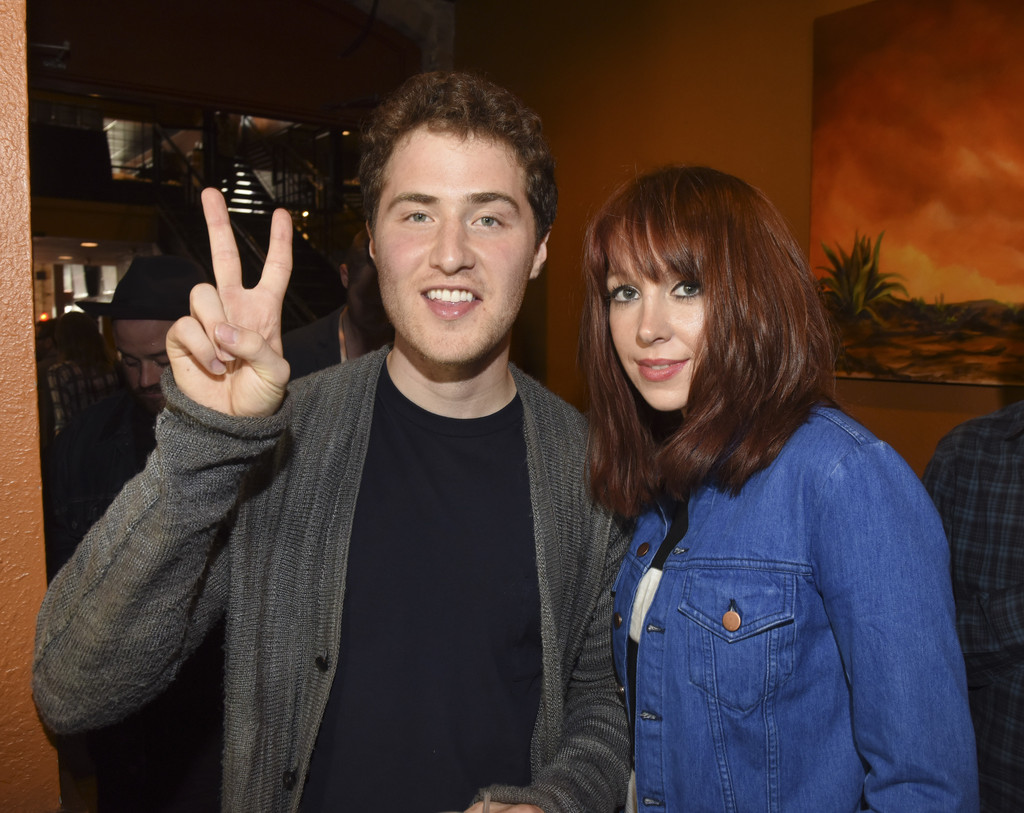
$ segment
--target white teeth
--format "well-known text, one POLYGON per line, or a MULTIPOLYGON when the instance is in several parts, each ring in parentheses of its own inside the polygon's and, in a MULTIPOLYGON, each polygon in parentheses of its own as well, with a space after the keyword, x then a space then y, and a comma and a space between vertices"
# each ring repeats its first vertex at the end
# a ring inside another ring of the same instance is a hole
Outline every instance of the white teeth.
POLYGON ((432 289, 427 292, 428 298, 432 300, 439 300, 445 302, 469 302, 475 299, 474 295, 471 292, 463 290, 441 289, 432 289))

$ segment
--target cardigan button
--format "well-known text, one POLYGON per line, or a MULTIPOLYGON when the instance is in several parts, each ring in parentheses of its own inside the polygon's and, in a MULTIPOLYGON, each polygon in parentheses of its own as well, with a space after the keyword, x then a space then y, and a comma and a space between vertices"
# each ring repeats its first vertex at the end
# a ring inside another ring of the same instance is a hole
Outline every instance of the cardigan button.
POLYGON ((315 659, 315 666, 322 672, 326 672, 329 666, 329 656, 326 652, 322 654, 317 655, 315 659))
POLYGON ((296 784, 297 778, 296 770, 288 770, 284 772, 282 779, 282 783, 285 790, 293 790, 296 784))
POLYGON ((650 543, 644 542, 637 548, 636 555, 640 557, 645 556, 649 552, 650 548, 650 543))

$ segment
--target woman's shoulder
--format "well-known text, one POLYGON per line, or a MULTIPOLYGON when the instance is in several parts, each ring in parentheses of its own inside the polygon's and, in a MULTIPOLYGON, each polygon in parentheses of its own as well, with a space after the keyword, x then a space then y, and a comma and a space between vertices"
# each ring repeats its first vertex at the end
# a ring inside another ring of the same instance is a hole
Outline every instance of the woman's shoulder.
POLYGON ((807 419, 788 441, 778 459, 780 468, 798 470, 805 476, 809 473, 819 481, 832 479, 838 475, 855 480, 864 477, 902 483, 906 481, 919 484, 917 477, 899 454, 887 443, 879 438, 862 424, 841 410, 833 407, 817 406, 811 410, 807 419))
POLYGON ((812 408, 806 420, 796 431, 787 445, 812 446, 819 450, 834 449, 842 454, 859 448, 868 447, 883 443, 878 437, 862 424, 840 409, 823 405, 819 405, 812 408))
POLYGON ((829 472, 842 462, 877 457, 902 459, 889 446, 862 424, 838 408, 820 405, 812 408, 807 418, 786 443, 777 461, 784 466, 795 465, 805 470, 809 468, 829 472))

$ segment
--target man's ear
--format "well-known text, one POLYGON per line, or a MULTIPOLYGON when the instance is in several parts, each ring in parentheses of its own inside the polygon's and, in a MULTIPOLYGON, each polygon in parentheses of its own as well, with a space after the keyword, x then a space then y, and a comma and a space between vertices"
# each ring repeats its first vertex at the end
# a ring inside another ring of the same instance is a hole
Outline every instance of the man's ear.
POLYGON ((340 276, 343 286, 346 290, 349 286, 349 271, 346 263, 341 263, 339 267, 340 276))
POLYGON ((529 278, 532 280, 539 276, 547 258, 547 244, 550 234, 550 230, 542 239, 536 249, 532 267, 529 278))
POLYGON ((366 227, 368 238, 368 252, 372 260, 376 263, 376 249, 373 231, 368 220, 366 223, 366 227))

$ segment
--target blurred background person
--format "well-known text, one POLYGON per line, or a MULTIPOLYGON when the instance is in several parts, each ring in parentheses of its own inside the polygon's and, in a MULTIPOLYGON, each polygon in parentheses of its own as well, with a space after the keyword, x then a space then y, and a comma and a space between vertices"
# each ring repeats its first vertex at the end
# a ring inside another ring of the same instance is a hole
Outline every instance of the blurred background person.
MULTIPOLYGON (((82 411, 70 421, 51 446, 46 484, 46 545, 48 578, 52 579, 131 477, 141 470, 155 445, 155 421, 165 402, 159 380, 168 363, 165 335, 177 319, 190 313, 189 298, 192 287, 207 280, 205 272, 191 260, 162 254, 134 259, 109 302, 87 301, 80 304, 95 314, 109 319, 126 388, 82 411)), ((94 772, 96 801, 99 813, 213 813, 220 810, 220 764, 222 737, 223 625, 218 625, 193 654, 165 693, 125 720, 77 738, 59 740, 63 782, 88 787, 94 772)))
MULTIPOLYGON (((100 517, 128 479, 141 470, 155 443, 155 418, 165 405, 159 379, 168 362, 166 352, 166 333, 177 318, 188 313, 191 287, 206 280, 205 272, 189 260, 170 256, 148 256, 135 258, 119 283, 110 301, 85 301, 80 304, 91 313, 110 319, 124 387, 80 413, 62 430, 49 455, 47 537, 48 577, 52 577, 73 552, 94 522, 100 517)), ((85 314, 77 314, 76 325, 86 321, 100 340, 93 318, 85 314)))
POLYGON ((288 332, 283 337, 284 356, 290 365, 292 380, 340 362, 355 359, 394 340, 394 330, 383 308, 376 267, 369 255, 367 233, 361 229, 355 236, 339 267, 342 283, 347 293, 345 304, 326 316, 310 324, 288 332))
POLYGON ((47 369, 47 382, 53 411, 54 433, 59 433, 72 417, 87 407, 116 392, 120 385, 109 350, 95 319, 84 312, 70 311, 59 317, 55 324, 54 337, 59 360, 47 369))
POLYGON ((922 478, 943 520, 951 551, 951 567, 959 636, 967 667, 968 695, 976 734, 982 811, 998 813, 1024 810, 1024 400, 989 415, 970 420, 954 428, 939 442, 922 478))

